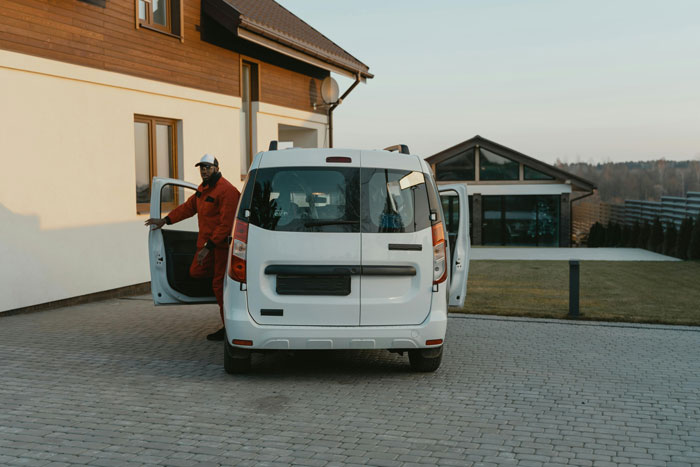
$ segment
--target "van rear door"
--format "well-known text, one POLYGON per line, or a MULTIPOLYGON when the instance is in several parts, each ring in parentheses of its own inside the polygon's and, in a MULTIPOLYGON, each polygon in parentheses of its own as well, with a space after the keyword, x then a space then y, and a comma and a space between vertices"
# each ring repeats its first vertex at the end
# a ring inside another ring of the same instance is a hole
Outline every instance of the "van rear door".
POLYGON ((286 149, 262 154, 258 168, 249 175, 249 184, 253 183, 251 195, 247 249, 247 283, 256 285, 247 288, 248 309, 253 320, 262 325, 307 326, 357 326, 360 321, 360 204, 359 189, 360 151, 286 149))
POLYGON ((361 309, 360 325, 365 326, 396 325, 415 325, 424 321, 430 310, 432 295, 433 268, 432 237, 429 202, 426 187, 426 182, 418 156, 396 153, 365 151, 362 155, 361 186, 362 224, 362 248, 361 309))

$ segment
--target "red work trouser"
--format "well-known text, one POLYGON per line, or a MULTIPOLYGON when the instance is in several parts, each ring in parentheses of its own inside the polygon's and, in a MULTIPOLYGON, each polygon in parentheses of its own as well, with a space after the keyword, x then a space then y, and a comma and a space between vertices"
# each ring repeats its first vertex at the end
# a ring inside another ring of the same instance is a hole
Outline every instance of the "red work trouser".
POLYGON ((221 322, 224 323, 223 306, 223 291, 224 277, 226 269, 228 249, 224 248, 214 248, 205 258, 201 265, 198 263, 196 254, 190 267, 190 276, 194 278, 205 278, 213 276, 212 283, 212 288, 220 309, 221 322))

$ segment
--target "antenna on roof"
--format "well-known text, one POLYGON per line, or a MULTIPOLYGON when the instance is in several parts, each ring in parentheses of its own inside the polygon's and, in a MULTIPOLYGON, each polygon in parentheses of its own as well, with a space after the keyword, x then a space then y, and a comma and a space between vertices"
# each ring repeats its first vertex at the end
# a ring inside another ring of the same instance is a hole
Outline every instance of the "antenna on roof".
POLYGON ((395 145, 384 148, 384 150, 389 151, 398 151, 399 153, 406 154, 410 154, 410 152, 408 146, 404 144, 399 144, 395 145))
POLYGON ((276 140, 271 140, 269 146, 269 150, 272 151, 276 151, 278 148, 278 141, 276 140))

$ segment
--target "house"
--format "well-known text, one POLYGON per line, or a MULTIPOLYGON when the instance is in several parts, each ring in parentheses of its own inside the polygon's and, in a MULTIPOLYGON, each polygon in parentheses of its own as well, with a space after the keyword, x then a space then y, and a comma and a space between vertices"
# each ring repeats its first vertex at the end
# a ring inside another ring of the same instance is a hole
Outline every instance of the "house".
POLYGON ((326 147, 330 145, 332 108, 321 101, 321 82, 333 73, 355 79, 350 89, 372 77, 367 66, 299 18, 271 0, 5 0, 0 23, 0 152, 4 168, 0 173, 0 311, 14 310, 149 282, 145 226, 152 176, 200 181, 195 162, 206 152, 218 157, 224 177, 241 187, 253 155, 277 139, 300 147, 326 147))
MULTIPOLYGON (((465 141, 426 158, 433 169, 438 183, 466 182, 469 197, 470 233, 473 245, 535 246, 566 247, 571 246, 571 204, 593 193, 596 187, 589 181, 497 143, 477 135, 465 141)), ((456 198, 443 198, 443 206, 450 230, 456 198)))

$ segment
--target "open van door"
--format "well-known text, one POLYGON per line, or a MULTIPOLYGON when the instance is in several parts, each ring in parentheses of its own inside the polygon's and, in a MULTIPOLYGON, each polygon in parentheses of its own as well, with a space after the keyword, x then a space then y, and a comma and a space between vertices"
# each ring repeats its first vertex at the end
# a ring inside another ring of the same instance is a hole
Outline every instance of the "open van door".
POLYGON ((445 218, 450 248, 451 264, 449 299, 448 306, 453 307, 462 307, 466 298, 470 251, 468 196, 466 186, 459 184, 448 184, 437 186, 443 202, 447 197, 451 197, 452 212, 456 215, 449 219, 445 218))
MULTIPOLYGON (((197 215, 173 225, 165 225, 160 229, 150 228, 148 240, 152 295, 155 305, 173 304, 217 303, 211 286, 212 278, 194 279, 189 276, 189 268, 196 252, 196 243, 198 232, 197 215)), ((150 211, 150 218, 160 218, 183 202, 196 191, 198 185, 175 179, 154 177, 151 188, 150 211)))

